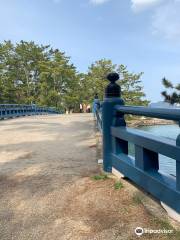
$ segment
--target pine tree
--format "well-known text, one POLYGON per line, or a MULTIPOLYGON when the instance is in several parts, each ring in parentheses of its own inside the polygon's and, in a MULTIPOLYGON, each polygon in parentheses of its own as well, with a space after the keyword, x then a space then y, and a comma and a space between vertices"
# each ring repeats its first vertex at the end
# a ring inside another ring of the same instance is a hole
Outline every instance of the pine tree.
POLYGON ((126 66, 113 64, 111 60, 104 59, 100 59, 102 60, 97 61, 89 67, 88 72, 88 73, 84 75, 84 79, 82 79, 82 92, 83 100, 86 102, 91 102, 93 99, 96 93, 97 93, 100 99, 103 100, 104 92, 105 87, 107 86, 108 82, 106 78, 107 74, 111 72, 116 72, 120 75, 120 79, 117 83, 121 86, 122 94, 122 96, 127 104, 132 105, 147 105, 148 103, 149 102, 145 99, 145 95, 144 93, 141 79, 140 79, 143 73, 135 74, 128 71, 126 66))
POLYGON ((178 84, 175 86, 171 83, 172 82, 168 80, 165 77, 162 79, 162 83, 165 88, 170 90, 173 92, 169 94, 168 95, 167 91, 164 91, 161 93, 164 98, 165 101, 173 105, 173 104, 178 103, 180 103, 180 84, 178 84))
POLYGON ((108 83, 106 77, 108 73, 115 71, 120 74, 120 79, 119 83, 122 89, 122 95, 126 102, 126 104, 146 105, 148 103, 145 99, 141 79, 142 73, 136 74, 130 73, 124 65, 119 65, 113 64, 111 60, 107 59, 102 59, 92 64, 88 69, 87 73, 78 73, 74 65, 70 61, 71 59, 63 52, 58 49, 54 49, 47 45, 40 45, 33 42, 20 41, 19 43, 14 44, 10 41, 5 41, 0 44, 0 103, 34 104, 55 107, 62 110, 68 110, 73 109, 78 112, 79 108, 79 103, 91 104, 93 100, 96 92, 102 101, 104 94, 104 90, 108 83))

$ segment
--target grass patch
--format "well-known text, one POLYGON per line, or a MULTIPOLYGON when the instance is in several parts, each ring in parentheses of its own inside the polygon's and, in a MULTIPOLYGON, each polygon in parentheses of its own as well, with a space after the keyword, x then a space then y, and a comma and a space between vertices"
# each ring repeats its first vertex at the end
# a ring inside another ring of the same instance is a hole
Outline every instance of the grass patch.
POLYGON ((180 230, 176 230, 170 223, 166 218, 166 220, 157 218, 158 217, 154 217, 151 219, 151 223, 156 226, 160 229, 173 230, 173 233, 171 234, 169 234, 169 239, 171 236, 171 239, 180 239, 180 230))
POLYGON ((123 184, 119 181, 114 184, 114 188, 115 190, 119 190, 119 189, 123 188, 123 184))
POLYGON ((108 176, 105 174, 98 174, 100 175, 96 175, 91 178, 94 180, 104 180, 108 179, 108 176))
POLYGON ((127 214, 129 213, 129 211, 128 207, 125 207, 121 208, 121 210, 122 211, 127 214))
POLYGON ((173 228, 169 222, 167 221, 169 220, 164 220, 156 218, 155 218, 151 221, 155 224, 158 225, 163 229, 169 229, 167 230, 172 229, 173 229, 173 228))
POLYGON ((138 205, 142 203, 142 197, 139 193, 135 193, 132 198, 134 203, 138 205))

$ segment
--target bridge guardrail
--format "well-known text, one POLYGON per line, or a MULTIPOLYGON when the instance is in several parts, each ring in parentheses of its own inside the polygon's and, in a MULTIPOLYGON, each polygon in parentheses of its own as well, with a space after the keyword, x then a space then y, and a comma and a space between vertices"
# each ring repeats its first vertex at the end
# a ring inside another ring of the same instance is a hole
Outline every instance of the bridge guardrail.
POLYGON ((94 111, 94 116, 96 120, 98 130, 101 132, 102 132, 102 103, 99 102, 97 105, 97 103, 93 103, 95 104, 94 111))
POLYGON ((95 116, 97 121, 97 125, 101 126, 103 139, 103 167, 105 172, 112 172, 112 167, 119 171, 125 176, 130 179, 149 193, 172 208, 180 214, 180 133, 175 141, 164 137, 155 136, 144 131, 127 127, 125 122, 124 115, 127 114, 143 116, 164 119, 176 121, 180 123, 180 109, 168 109, 144 107, 124 106, 124 102, 121 98, 121 90, 119 86, 116 82, 119 78, 118 74, 114 73, 108 75, 108 79, 110 82, 105 91, 105 96, 101 110, 97 108, 95 116), (175 160, 176 164, 176 176, 172 176, 159 171, 159 153, 175 160), (135 145, 135 156, 134 158, 129 155, 128 143, 130 142, 135 145), (100 117, 102 111, 102 119, 100 117))
POLYGON ((47 107, 40 107, 36 105, 32 105, 8 104, 0 104, 0 119, 5 119, 18 117, 23 116, 37 115, 52 114, 57 114, 59 113, 56 109, 47 107))

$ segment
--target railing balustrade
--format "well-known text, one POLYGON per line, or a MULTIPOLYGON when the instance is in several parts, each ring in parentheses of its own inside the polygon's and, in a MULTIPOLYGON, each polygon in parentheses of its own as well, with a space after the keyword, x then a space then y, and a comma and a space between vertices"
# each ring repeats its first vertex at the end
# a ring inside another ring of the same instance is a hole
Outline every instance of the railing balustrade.
POLYGON ((58 114, 59 112, 54 108, 44 107, 40 107, 36 105, 29 105, 11 104, 0 104, 0 119, 5 119, 18 117, 23 116, 39 115, 50 114, 58 114))
POLYGON ((180 135, 178 135, 176 140, 168 139, 169 138, 155 136, 144 131, 127 127, 125 122, 124 115, 127 114, 143 116, 163 119, 172 120, 180 123, 180 109, 168 109, 144 107, 124 106, 124 102, 121 96, 121 90, 119 86, 116 82, 119 78, 118 74, 112 73, 107 77, 110 82, 105 91, 105 97, 101 107, 96 109, 95 117, 96 117, 98 127, 102 129, 103 145, 103 167, 105 172, 112 172, 112 167, 119 171, 128 178, 161 201, 169 206, 179 213, 180 213, 180 135), (172 176, 164 173, 159 170, 159 153, 175 160, 176 164, 176 176, 172 176), (129 155, 128 143, 133 143, 135 146, 135 158, 129 155))

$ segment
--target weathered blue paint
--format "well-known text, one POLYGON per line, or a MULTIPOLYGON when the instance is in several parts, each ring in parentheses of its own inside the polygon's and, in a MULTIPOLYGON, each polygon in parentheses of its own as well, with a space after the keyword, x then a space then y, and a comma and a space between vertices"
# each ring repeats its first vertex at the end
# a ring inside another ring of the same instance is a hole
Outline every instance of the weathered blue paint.
MULTIPOLYGON (((177 160, 176 163, 176 187, 178 191, 180 191, 180 161, 178 162, 177 160)), ((179 147, 180 149, 180 133, 177 137, 176 142, 177 147, 179 147)), ((180 156, 179 157, 180 159, 180 156)))
MULTIPOLYGON (((124 114, 128 114, 151 117, 176 121, 180 122, 180 109, 168 109, 144 107, 124 106, 124 102, 120 97, 120 90, 115 82, 118 79, 117 74, 113 77, 113 73, 108 78, 111 82, 105 90, 105 97, 102 106, 102 123, 103 145, 103 167, 106 172, 111 172, 113 167, 118 170, 124 175, 133 181, 139 186, 143 188, 148 192, 155 196, 156 198, 165 203, 180 213, 180 134, 177 138, 176 141, 162 137, 158 137, 143 131, 126 127, 126 124, 124 120, 124 114), (159 171, 159 154, 161 154, 176 160, 176 177, 171 176, 159 171), (134 159, 128 155, 128 142, 135 144, 135 159, 134 159)), ((97 109, 96 117, 100 113, 97 109)), ((96 121, 100 121, 98 117, 96 121)))
POLYGON ((131 106, 117 106, 115 107, 116 111, 120 112, 124 114, 129 114, 143 116, 156 118, 170 120, 178 121, 179 123, 180 115, 180 110, 176 108, 177 109, 169 108, 171 109, 165 108, 153 108, 149 107, 135 106, 137 107, 131 106))
POLYGON ((48 114, 58 114, 59 112, 53 108, 44 107, 40 107, 35 105, 27 105, 9 104, 0 104, 0 119, 5 119, 18 117, 23 116, 37 115, 48 114))
MULTIPOLYGON (((115 73, 110 73, 107 77, 107 78, 110 82, 106 89, 105 90, 105 97, 102 106, 102 123, 103 143, 103 167, 104 171, 109 172, 113 171, 112 170, 112 160, 111 156, 113 145, 112 143, 111 126, 117 126, 117 123, 115 122, 114 121, 116 113, 114 110, 115 105, 124 105, 124 101, 120 98, 121 94, 121 90, 119 85, 115 82, 119 79, 119 75, 115 73)), ((118 124, 122 126, 126 123, 123 121, 118 124)))
POLYGON ((97 93, 93 102, 93 111, 94 117, 97 121, 96 120, 97 124, 97 127, 100 132, 102 132, 102 104, 99 99, 97 93))
POLYGON ((154 170, 158 171, 159 169, 158 153, 142 147, 143 146, 135 145, 135 166, 144 171, 153 170, 154 170))
POLYGON ((113 167, 119 171, 134 182, 139 186, 141 187, 161 201, 165 203, 175 210, 180 213, 180 193, 176 188, 176 179, 169 175, 159 173, 161 172, 151 170, 147 171, 144 171, 137 167, 136 167, 133 159, 127 155, 122 153, 118 155, 112 153, 112 161, 113 167))
POLYGON ((141 130, 128 128, 129 127, 113 127, 112 126, 111 131, 112 136, 128 141, 142 147, 166 156, 174 159, 178 161, 180 161, 180 147, 176 147, 176 141, 171 139, 169 139, 162 137, 155 136, 151 134, 141 130))
POLYGON ((111 156, 112 150, 112 141, 111 128, 115 123, 113 122, 115 113, 114 110, 114 106, 117 104, 121 105, 124 104, 123 100, 119 98, 105 98, 103 103, 102 106, 102 123, 103 143, 103 165, 104 171, 111 172, 112 170, 112 160, 111 156))

